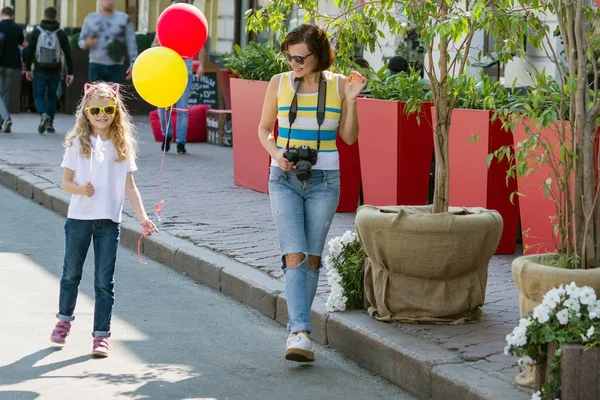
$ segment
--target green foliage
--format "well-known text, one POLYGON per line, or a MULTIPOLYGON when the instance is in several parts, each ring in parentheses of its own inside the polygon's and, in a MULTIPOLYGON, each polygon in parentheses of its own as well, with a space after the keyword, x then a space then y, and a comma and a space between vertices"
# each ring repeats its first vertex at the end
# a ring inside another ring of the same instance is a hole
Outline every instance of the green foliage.
POLYGON ((326 304, 326 308, 329 312, 363 308, 364 300, 364 263, 366 255, 362 246, 356 234, 348 231, 343 236, 332 239, 329 242, 330 255, 326 257, 324 263, 328 271, 327 275, 329 284, 331 285, 331 292, 326 304))
POLYGON ((394 75, 390 74, 385 65, 376 73, 371 73, 369 76, 370 80, 366 89, 370 91, 373 98, 377 99, 408 102, 406 101, 417 101, 419 102, 431 100, 431 93, 426 91, 426 86, 419 74, 413 71, 409 74, 402 72, 394 75))
POLYGON ((489 75, 481 73, 479 79, 475 76, 461 75, 453 80, 458 81, 451 84, 459 90, 456 95, 456 107, 463 109, 486 110, 494 111, 501 110, 511 110, 522 108, 523 97, 513 90, 509 91, 498 81, 492 81, 489 75))
POLYGON ((234 53, 228 53, 223 56, 223 61, 224 67, 232 71, 235 76, 243 79, 263 81, 268 81, 275 75, 289 70, 287 63, 280 55, 278 49, 269 43, 265 43, 259 44, 255 42, 251 42, 243 49, 238 45, 234 45, 234 53))

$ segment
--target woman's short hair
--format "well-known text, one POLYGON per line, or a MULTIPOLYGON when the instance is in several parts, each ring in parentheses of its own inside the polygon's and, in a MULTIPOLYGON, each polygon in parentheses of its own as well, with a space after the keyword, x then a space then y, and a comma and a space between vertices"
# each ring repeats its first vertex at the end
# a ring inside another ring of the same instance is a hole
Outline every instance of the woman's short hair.
POLYGON ((317 59, 317 63, 315 68, 315 72, 325 71, 330 67, 333 62, 335 55, 325 32, 322 28, 316 25, 307 24, 303 24, 288 32, 280 47, 282 51, 287 51, 290 45, 305 43, 310 51, 317 59))

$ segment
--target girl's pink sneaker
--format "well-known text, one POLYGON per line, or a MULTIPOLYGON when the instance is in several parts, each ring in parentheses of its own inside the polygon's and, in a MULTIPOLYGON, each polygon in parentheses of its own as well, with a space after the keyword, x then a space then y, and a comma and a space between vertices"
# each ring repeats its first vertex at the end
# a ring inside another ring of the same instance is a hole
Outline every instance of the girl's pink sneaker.
POLYGON ((100 357, 103 358, 108 357, 109 353, 108 337, 94 337, 93 342, 92 356, 96 357, 100 357))
POLYGON ((66 338, 69 334, 71 327, 71 323, 66 321, 61 321, 59 320, 56 325, 51 335, 51 342, 58 344, 65 344, 66 338))

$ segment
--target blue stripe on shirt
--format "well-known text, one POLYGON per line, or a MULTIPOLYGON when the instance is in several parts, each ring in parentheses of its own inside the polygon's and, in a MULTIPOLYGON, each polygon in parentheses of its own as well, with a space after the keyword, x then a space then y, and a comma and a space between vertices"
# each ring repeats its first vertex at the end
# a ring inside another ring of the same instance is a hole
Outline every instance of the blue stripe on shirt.
MULTIPOLYGON (((297 107, 298 112, 299 111, 317 111, 317 107, 297 107)), ((326 107, 325 110, 329 112, 342 114, 341 113, 341 109, 330 107, 326 107)), ((288 111, 290 110, 290 106, 280 106, 282 107, 278 107, 278 111, 288 111)))
MULTIPOLYGON (((314 129, 309 129, 305 130, 292 127, 291 133, 290 135, 291 139, 300 140, 312 140, 316 141, 318 134, 318 130, 314 129)), ((327 141, 336 140, 337 129, 333 130, 321 129, 320 133, 320 137, 322 141, 327 141)), ((289 130, 289 128, 279 127, 278 129, 279 136, 287 138, 289 130)))

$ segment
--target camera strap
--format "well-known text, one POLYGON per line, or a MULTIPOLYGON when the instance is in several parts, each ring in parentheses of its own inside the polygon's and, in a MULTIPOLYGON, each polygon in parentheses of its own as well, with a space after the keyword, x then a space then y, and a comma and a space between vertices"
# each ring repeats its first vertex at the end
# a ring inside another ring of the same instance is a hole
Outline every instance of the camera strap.
MULTIPOLYGON (((327 82, 324 77, 323 73, 321 73, 320 77, 318 93, 317 116, 318 129, 317 144, 317 152, 320 148, 320 128, 324 121, 325 117, 326 96, 327 82)), ((301 82, 301 78, 296 78, 295 81, 296 84, 294 94, 288 116, 289 120, 288 141, 287 139, 286 149, 289 149, 290 138, 292 126, 296 118, 298 109, 297 98, 298 90, 301 82)))

